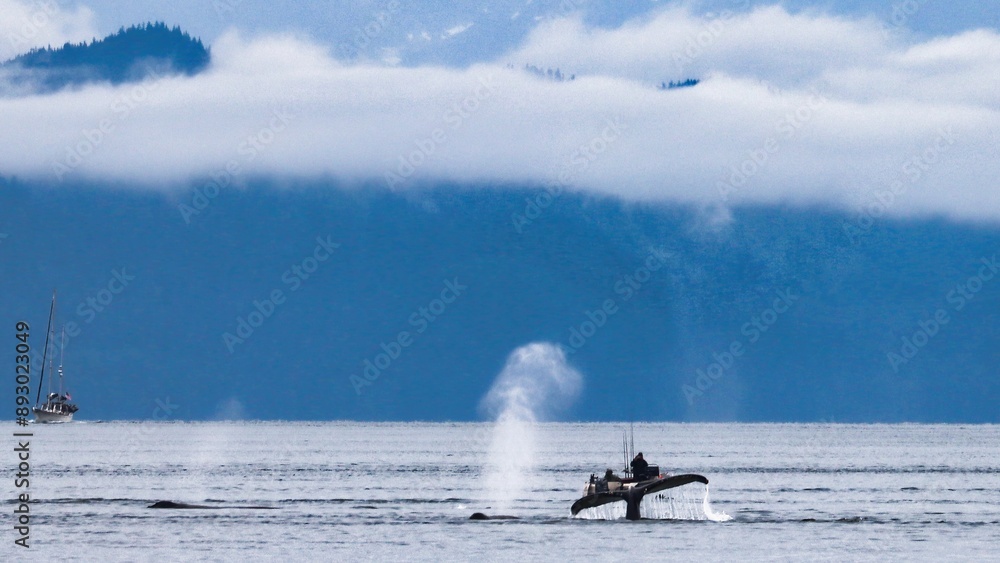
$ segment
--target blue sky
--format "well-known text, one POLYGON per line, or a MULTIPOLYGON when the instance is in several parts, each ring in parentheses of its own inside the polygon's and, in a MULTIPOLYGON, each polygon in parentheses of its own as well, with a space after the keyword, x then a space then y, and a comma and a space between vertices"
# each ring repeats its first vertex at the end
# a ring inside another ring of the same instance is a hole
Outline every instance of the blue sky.
POLYGON ((287 2, 46 3, 0 0, 0 59, 36 46, 87 40, 148 19, 179 26, 210 43, 214 62, 200 75, 159 77, 117 87, 101 83, 44 95, 6 90, 0 98, 0 255, 3 322, 26 318, 40 327, 53 286, 64 296, 63 316, 86 324, 71 353, 84 418, 146 418, 158 401, 179 400, 182 418, 212 418, 222 409, 263 418, 467 419, 481 416, 477 406, 513 350, 532 342, 569 343, 574 330, 601 308, 614 319, 567 358, 582 375, 581 392, 566 416, 583 419, 722 420, 997 421, 998 333, 993 329, 1000 287, 989 275, 1000 234, 1000 93, 998 8, 977 3, 549 2, 308 4, 287 2), (401 332, 421 326, 427 320, 427 332, 362 393, 350 381, 401 332), (279 288, 285 300, 247 342, 230 346, 225 338, 279 288), (122 267, 137 274, 135 284, 91 320, 86 305, 122 267), (314 254, 318 236, 342 245, 300 289, 285 274, 314 254), (904 364, 892 358, 942 309, 950 320, 904 364), (469 279, 471 290, 431 321, 420 314, 453 281, 469 279), (752 350, 710 382, 701 376, 736 343, 752 350), (643 287, 618 286, 658 255, 670 256, 643 287), (559 70, 574 80, 553 81, 524 70, 526 64, 559 70), (701 80, 695 87, 661 91, 659 84, 689 78, 701 80), (780 291, 803 292, 803 300, 774 305, 780 291), (953 289, 980 287, 959 309, 953 289), (775 315, 768 339, 752 319, 775 315), (644 298, 624 302, 627 287, 644 298))

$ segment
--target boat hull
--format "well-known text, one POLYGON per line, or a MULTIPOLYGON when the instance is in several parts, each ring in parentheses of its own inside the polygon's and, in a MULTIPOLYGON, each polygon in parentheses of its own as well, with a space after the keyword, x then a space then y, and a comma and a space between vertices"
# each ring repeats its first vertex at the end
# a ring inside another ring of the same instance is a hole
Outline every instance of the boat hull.
POLYGON ((36 408, 34 408, 33 411, 36 422, 43 423, 71 422, 73 418, 73 412, 66 413, 64 412, 54 412, 36 408))

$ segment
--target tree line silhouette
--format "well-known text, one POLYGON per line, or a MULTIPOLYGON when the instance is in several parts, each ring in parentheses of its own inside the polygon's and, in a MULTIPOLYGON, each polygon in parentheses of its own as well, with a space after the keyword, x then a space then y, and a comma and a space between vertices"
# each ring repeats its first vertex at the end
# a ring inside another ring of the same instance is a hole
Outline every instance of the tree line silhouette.
POLYGON ((701 81, 697 79, 690 78, 683 81, 676 81, 678 82, 670 81, 669 83, 665 82, 660 82, 662 83, 657 87, 662 90, 666 90, 679 88, 690 87, 697 85, 701 81))
POLYGON ((8 70, 24 72, 26 80, 37 80, 43 89, 58 89, 67 85, 95 81, 107 81, 116 84, 143 79, 152 73, 193 75, 206 68, 210 60, 210 52, 199 39, 193 38, 177 26, 170 28, 163 22, 149 22, 120 29, 115 33, 104 38, 75 44, 67 43, 60 47, 35 48, 0 65, 8 70))

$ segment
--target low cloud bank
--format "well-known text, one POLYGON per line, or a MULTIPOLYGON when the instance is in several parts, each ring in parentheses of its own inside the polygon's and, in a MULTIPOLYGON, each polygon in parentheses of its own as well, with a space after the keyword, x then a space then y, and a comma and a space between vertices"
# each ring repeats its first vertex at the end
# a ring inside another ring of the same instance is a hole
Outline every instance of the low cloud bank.
POLYGON ((97 35, 94 12, 85 6, 79 6, 71 10, 61 7, 56 0, 21 1, 17 0, 0 0, 0 62, 6 61, 33 48, 49 46, 58 47, 67 42, 76 43, 90 40, 97 35))
MULTIPOLYGON (((739 14, 724 12, 706 17, 671 8, 614 29, 589 28, 577 16, 543 22, 520 48, 499 60, 459 69, 427 66, 410 68, 338 61, 330 48, 290 36, 244 37, 233 30, 214 44, 212 68, 196 77, 169 77, 118 87, 95 85, 56 94, 0 97, 0 117, 6 126, 0 134, 0 174, 61 183, 75 179, 108 180, 142 189, 177 190, 179 200, 186 197, 191 183, 217 176, 236 184, 253 175, 330 176, 347 183, 380 184, 399 191, 442 180, 491 184, 529 183, 637 200, 678 202, 723 209, 741 203, 827 205, 904 216, 939 215, 966 220, 1000 220, 1000 159, 995 158, 1000 128, 1000 37, 995 31, 978 30, 906 44, 870 21, 791 13, 777 6, 739 14), (523 70, 525 63, 560 70, 565 80, 551 80, 523 70), (660 90, 659 83, 699 78, 695 87, 660 90)), ((85 27, 89 13, 78 10, 76 19, 85 27)))

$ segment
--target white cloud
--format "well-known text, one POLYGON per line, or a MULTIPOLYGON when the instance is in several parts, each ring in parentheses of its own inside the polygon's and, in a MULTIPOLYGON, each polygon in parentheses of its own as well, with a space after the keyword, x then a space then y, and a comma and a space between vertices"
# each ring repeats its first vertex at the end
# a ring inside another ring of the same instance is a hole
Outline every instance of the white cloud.
POLYGON ((1000 161, 996 154, 1000 124, 997 63, 1000 35, 979 30, 911 45, 886 37, 874 23, 767 8, 711 21, 674 9, 609 30, 589 28, 575 18, 545 22, 521 48, 498 61, 462 69, 341 64, 322 47, 290 37, 243 38, 230 32, 213 45, 213 66, 203 75, 119 87, 95 86, 50 95, 0 99, 0 173, 53 179, 53 164, 74 164, 65 176, 114 179, 161 190, 204 178, 235 161, 241 178, 256 173, 299 177, 332 176, 353 183, 386 183, 387 172, 398 190, 441 179, 506 184, 555 182, 563 172, 575 189, 637 200, 684 202, 708 207, 747 203, 857 206, 871 201, 898 181, 889 214, 939 214, 964 219, 1000 220, 1000 161), (519 70, 524 62, 578 74, 574 81, 552 82, 519 70), (691 76, 704 80, 695 87, 661 91, 654 85, 691 76))
POLYGON ((57 47, 69 42, 89 41, 97 35, 93 13, 88 7, 80 6, 72 11, 65 10, 54 0, 38 0, 33 2, 22 0, 0 0, 0 57, 0 61, 5 61, 32 48, 49 46, 57 47))
POLYGON ((451 37, 462 33, 466 31, 473 26, 473 23, 469 22, 471 23, 462 24, 454 26, 446 30, 442 36, 444 38, 451 37))
POLYGON ((382 54, 381 61, 386 64, 394 66, 400 64, 402 60, 397 49, 389 48, 382 48, 382 54))

